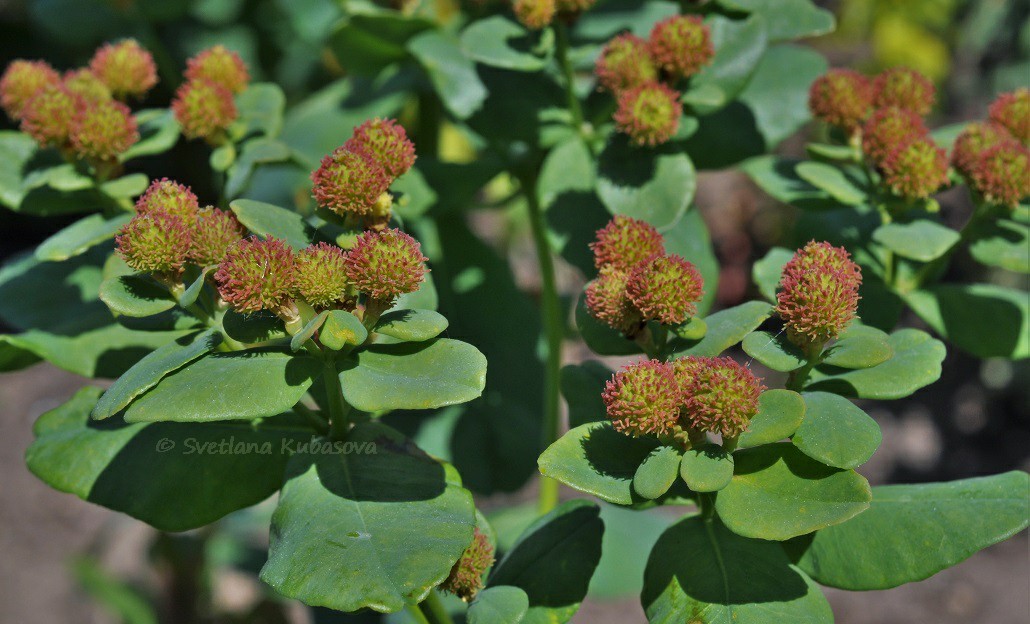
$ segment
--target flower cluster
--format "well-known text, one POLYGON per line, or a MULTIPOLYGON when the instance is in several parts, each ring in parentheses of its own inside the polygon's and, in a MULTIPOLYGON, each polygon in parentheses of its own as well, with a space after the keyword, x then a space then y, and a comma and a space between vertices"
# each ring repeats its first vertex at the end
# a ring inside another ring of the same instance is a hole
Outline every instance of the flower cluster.
POLYGON ((89 69, 108 89, 115 98, 122 99, 129 97, 141 97, 158 83, 156 66, 152 55, 133 39, 127 39, 116 43, 104 45, 96 51, 89 64, 89 69))
POLYGON ((186 80, 178 89, 172 103, 172 109, 185 137, 203 139, 214 146, 226 141, 226 132, 239 115, 234 96, 246 89, 249 83, 249 73, 240 56, 220 44, 199 53, 188 60, 184 76, 186 80))
POLYGON ((989 107, 988 120, 969 124, 957 138, 952 151, 951 161, 957 171, 965 177, 970 186, 989 202, 1014 208, 1020 201, 1030 195, 1030 98, 1030 90, 1021 89, 1014 92, 1002 94, 989 107))
POLYGON ((666 254, 661 235, 650 225, 645 222, 621 215, 615 217, 603 228, 597 232, 596 240, 591 245, 599 275, 587 285, 586 304, 590 315, 630 337, 634 336, 646 321, 655 320, 664 325, 679 325, 696 313, 696 304, 703 296, 703 279, 696 267, 679 256, 666 254))
POLYGON ((450 593, 467 602, 472 600, 484 585, 484 577, 495 561, 494 554, 494 547, 487 536, 475 527, 472 542, 452 568, 448 576, 441 585, 441 589, 450 593))
POLYGON ((517 20, 524 26, 531 30, 542 30, 551 24, 557 16, 566 19, 573 19, 582 13, 588 10, 595 4, 597 0, 513 0, 512 8, 517 20))
POLYGON ((811 241, 794 255, 782 270, 776 310, 784 322, 788 338, 798 346, 821 345, 838 336, 856 316, 859 297, 858 291, 862 281, 861 271, 844 248, 834 247, 828 243, 811 241))
POLYGON ((415 160, 415 149, 403 128, 393 120, 376 118, 365 122, 356 128, 348 141, 323 159, 320 166, 312 175, 314 197, 320 206, 346 218, 360 219, 364 224, 383 228, 389 220, 392 198, 387 191, 395 179, 410 170, 415 160))
POLYGON ((936 93, 933 83, 919 72, 906 68, 892 68, 871 79, 853 70, 847 69, 833 69, 815 80, 810 89, 809 98, 809 107, 815 117, 841 129, 854 136, 860 133, 865 122, 879 109, 892 107, 911 112, 921 117, 929 113, 935 103, 936 93))
POLYGON ((679 15, 667 18, 655 24, 647 40, 631 34, 620 34, 608 42, 596 61, 595 71, 600 87, 612 93, 617 99, 618 107, 614 117, 617 129, 630 137, 634 144, 655 146, 669 141, 677 132, 682 112, 679 92, 672 87, 697 73, 713 59, 714 51, 710 31, 700 17, 679 15))

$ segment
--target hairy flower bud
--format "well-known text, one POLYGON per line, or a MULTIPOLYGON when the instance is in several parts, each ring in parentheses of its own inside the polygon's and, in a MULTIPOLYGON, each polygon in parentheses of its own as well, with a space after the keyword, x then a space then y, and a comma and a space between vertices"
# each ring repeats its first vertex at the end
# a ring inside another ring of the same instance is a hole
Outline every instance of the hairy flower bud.
POLYGON ((627 295, 646 320, 657 320, 664 325, 676 325, 681 324, 696 313, 696 305, 703 296, 703 279, 696 266, 677 255, 657 256, 649 261, 640 263, 630 273, 626 289, 627 295))
POLYGON ((346 271, 346 256, 340 247, 323 242, 310 246, 298 253, 296 261, 297 267, 297 291, 311 306, 318 309, 331 307, 346 298, 349 282, 346 271))
POLYGON ((165 178, 158 180, 154 180, 143 194, 138 199, 135 206, 136 212, 140 214, 165 213, 174 215, 182 219, 183 223, 192 228, 198 219, 199 204, 196 196, 189 187, 165 178))
POLYGON ((862 149, 872 162, 879 164, 883 162, 891 151, 896 147, 914 136, 926 136, 929 132, 921 117, 910 111, 896 107, 888 107, 876 110, 863 126, 862 139, 862 149))
POLYGON ((110 89, 88 69, 79 69, 66 72, 63 79, 63 83, 66 89, 81 98, 84 102, 92 103, 110 100, 112 96, 110 89))
POLYGON ((1003 94, 992 103, 989 109, 989 118, 996 123, 1006 128, 1015 137, 1025 145, 1030 144, 1030 89, 1020 88, 1015 91, 1003 94))
POLYGON ((909 200, 924 199, 935 193, 948 182, 948 160, 945 151, 938 147, 929 136, 912 136, 895 147, 883 160, 881 167, 887 186, 897 195, 909 200))
POLYGON ((388 229, 380 231, 368 231, 359 236, 346 257, 346 273, 359 291, 378 301, 392 301, 398 296, 418 290, 427 272, 425 263, 428 259, 421 252, 419 243, 409 235, 397 229, 388 229))
POLYGON ((222 45, 215 45, 188 59, 185 74, 187 81, 205 80, 221 86, 235 94, 241 93, 247 88, 250 78, 247 68, 240 56, 222 45))
POLYGON ((697 73, 712 60, 715 51, 708 26, 697 16, 676 15, 662 20, 655 24, 650 33, 648 44, 655 63, 670 76, 676 79, 687 78, 697 73))
POLYGON ((313 183, 313 194, 318 204, 342 216, 366 216, 371 215, 380 197, 388 190, 391 180, 384 168, 368 153, 352 151, 345 146, 338 148, 322 160, 321 165, 311 176, 313 183))
POLYGON ((113 160, 138 141, 140 137, 136 120, 127 106, 114 100, 107 100, 79 107, 72 124, 71 141, 72 146, 77 155, 98 160, 113 160))
POLYGON ((874 80, 873 86, 875 106, 880 107, 894 106, 924 116, 931 111, 936 99, 936 90, 932 81, 921 73, 912 69, 899 67, 887 70, 879 74, 874 80))
POLYGON ((626 90, 648 83, 656 82, 658 78, 658 70, 650 54, 647 41, 632 34, 627 33, 618 36, 609 41, 602 50, 595 64, 595 72, 600 86, 616 95, 626 90))
POLYGON ((452 568, 448 576, 441 585, 441 589, 450 593, 467 602, 473 599, 482 588, 484 584, 483 578, 494 562, 494 548, 485 534, 475 527, 472 542, 452 568))
POLYGON ((246 230, 232 212, 222 210, 212 207, 206 207, 197 211, 192 236, 192 243, 190 253, 190 260, 200 266, 205 267, 219 264, 225 257, 229 249, 246 236, 246 230))
POLYGON ((648 360, 627 366, 607 381, 602 396, 608 416, 616 430, 633 436, 653 434, 665 435, 676 431, 682 395, 671 366, 658 360, 648 360))
POLYGON ((1014 208, 1023 199, 1030 195, 1030 150, 1013 138, 986 149, 977 160, 971 174, 971 185, 990 202, 1014 208))
POLYGON ((121 99, 130 96, 141 97, 157 83, 156 65, 151 54, 133 39, 128 39, 112 44, 106 44, 96 51, 89 64, 90 69, 108 88, 114 97, 121 99))
POLYGON ((690 379, 684 386, 683 415, 693 428, 719 434, 725 437, 735 437, 746 431, 751 420, 757 412, 759 396, 765 388, 748 368, 727 357, 696 358, 690 367, 690 379))
POLYGON ((1004 126, 991 122, 974 122, 967 125, 956 139, 953 148, 951 159, 953 166, 966 177, 970 177, 976 165, 984 151, 1000 143, 1013 140, 1012 136, 1004 126))
POLYGON ((412 168, 416 158, 414 144, 408 139, 405 129, 394 120, 376 118, 363 123, 355 129, 352 137, 343 147, 353 152, 362 152, 371 156, 386 172, 391 178, 397 178, 412 168))
POLYGON ((42 146, 63 146, 68 143, 72 130, 73 120, 83 102, 63 86, 58 84, 45 87, 36 94, 22 112, 21 130, 32 137, 42 146))
POLYGON ((190 139, 201 138, 213 143, 221 142, 228 127, 238 118, 238 110, 230 90, 223 86, 207 80, 191 80, 179 86, 171 106, 175 117, 182 129, 183 135, 190 139))
POLYGON ((662 237, 655 228, 647 222, 622 215, 617 215, 603 228, 597 231, 596 240, 589 245, 594 255, 595 266, 599 269, 609 266, 627 272, 641 262, 664 254, 664 246, 662 237))
POLYGON ((153 214, 137 215, 121 229, 116 239, 117 250, 128 266, 137 271, 162 276, 176 276, 181 273, 182 267, 188 256, 191 245, 191 234, 181 219, 173 215, 157 213, 153 214))
POLYGON ((850 69, 832 69, 814 81, 809 91, 809 108, 815 117, 829 124, 840 128, 850 133, 856 132, 873 111, 873 87, 867 77, 850 69))
POLYGON ((802 347, 812 344, 822 344, 840 334, 856 316, 859 297, 858 290, 862 280, 860 268, 853 262, 845 249, 832 246, 828 243, 811 241, 796 253, 784 267, 781 278, 776 311, 784 321, 789 339, 802 347))
POLYGON ((611 266, 601 267, 599 275, 587 285, 585 296, 586 307, 590 315, 614 329, 628 335, 633 334, 640 326, 643 320, 639 312, 627 295, 626 288, 629 276, 627 272, 611 266))
POLYGON ((645 145, 653 147, 669 141, 678 129, 683 107, 679 100, 679 94, 664 84, 656 83, 648 83, 623 92, 618 97, 618 108, 614 116, 617 129, 630 137, 632 142, 639 146, 645 145))
POLYGON ((514 0, 513 5, 513 10, 517 19, 522 25, 531 30, 541 30, 550 24, 557 10, 556 0, 514 0))
POLYGON ((228 250, 215 275, 218 291, 222 298, 240 312, 253 312, 267 309, 279 314, 291 305, 296 282, 296 269, 293 251, 284 240, 275 238, 266 239, 248 238, 236 243, 228 250))
POLYGON ((50 65, 42 61, 31 61, 19 59, 10 63, 0 78, 0 105, 12 120, 20 120, 24 109, 35 95, 45 87, 60 84, 60 76, 50 65))

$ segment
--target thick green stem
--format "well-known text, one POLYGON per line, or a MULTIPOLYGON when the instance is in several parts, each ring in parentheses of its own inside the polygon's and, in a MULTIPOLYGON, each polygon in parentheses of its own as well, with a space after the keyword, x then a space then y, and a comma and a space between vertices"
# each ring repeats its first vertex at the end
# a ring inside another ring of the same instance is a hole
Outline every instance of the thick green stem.
POLYGON ((554 26, 556 50, 556 57, 564 79, 564 84, 569 110, 572 117, 572 121, 578 133, 583 134, 584 130, 584 117, 580 103, 575 93, 574 82, 574 74, 570 58, 570 47, 567 26, 559 20, 554 26))
POLYGON ((422 610, 421 605, 408 605, 407 610, 409 614, 416 623, 417 624, 431 624, 422 610))
POLYGON ((330 415, 330 438, 334 440, 341 440, 345 438, 349 428, 349 416, 351 408, 343 396, 341 383, 334 362, 330 359, 326 361, 323 377, 330 415))
POLYGON ((419 608, 426 619, 431 624, 453 624, 453 621, 449 614, 444 607, 436 590, 431 590, 429 594, 423 602, 419 604, 419 608))
POLYGON ((804 366, 790 373, 786 384, 786 388, 797 392, 801 392, 807 381, 810 373, 821 360, 821 356, 824 343, 814 343, 807 346, 804 350, 806 357, 806 362, 804 366))

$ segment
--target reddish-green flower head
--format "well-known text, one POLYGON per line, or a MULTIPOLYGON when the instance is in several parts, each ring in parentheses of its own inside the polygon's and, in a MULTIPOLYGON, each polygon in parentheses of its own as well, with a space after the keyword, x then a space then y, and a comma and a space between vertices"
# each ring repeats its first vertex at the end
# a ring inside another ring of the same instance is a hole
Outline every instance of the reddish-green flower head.
POLYGON ((989 116, 992 121, 1008 129, 1010 133, 1025 145, 1030 144, 1030 89, 1022 88, 1012 92, 1002 94, 992 103, 989 109, 989 116))
POLYGON ((919 72, 908 68, 899 67, 887 70, 879 74, 875 79, 873 85, 875 106, 880 107, 894 106, 923 116, 929 113, 932 109, 936 99, 936 90, 932 81, 919 72))
POLYGON ((192 228, 195 224, 198 217, 199 205, 198 199, 189 187, 166 178, 153 181, 145 192, 138 198, 135 207, 137 214, 151 214, 156 212, 172 214, 180 218, 187 226, 192 228))
POLYGON ((91 103, 109 100, 113 97, 107 86, 88 69, 79 69, 66 72, 63 79, 64 86, 72 93, 80 97, 85 101, 91 103))
POLYGON ((20 120, 24 108, 35 95, 45 87, 60 84, 60 75, 48 64, 42 61, 31 61, 18 59, 10 63, 0 78, 0 105, 12 120, 20 120))
POLYGON ((21 130, 31 136, 41 145, 63 146, 67 144, 71 134, 73 120, 83 102, 62 85, 49 85, 37 93, 23 110, 21 130))
POLYGON ((388 229, 380 231, 368 231, 359 236, 346 258, 346 273, 359 291, 378 301, 391 301, 400 295, 416 291, 421 284, 427 271, 425 263, 428 259, 421 252, 419 243, 409 235, 397 229, 388 229))
POLYGON ((653 434, 664 435, 676 431, 680 410, 681 392, 671 366, 658 360, 647 360, 625 367, 607 382, 602 397, 606 407, 606 411, 616 430, 633 436, 653 434))
POLYGON ((173 112, 182 129, 183 135, 191 139, 199 138, 214 142, 220 142, 229 126, 238 118, 238 111, 231 91, 222 85, 206 80, 191 80, 179 86, 172 104, 173 112))
POLYGON ((313 187, 313 195, 319 205, 343 216, 366 216, 372 213, 379 198, 388 190, 391 179, 383 167, 369 153, 353 151, 344 146, 338 148, 322 160, 321 165, 312 175, 313 187))
POLYGON ((781 278, 776 311, 784 321, 788 336, 794 343, 804 346, 811 344, 822 344, 840 334, 856 316, 859 297, 858 290, 862 280, 860 268, 853 262, 845 249, 832 246, 828 243, 811 241, 802 249, 798 251, 784 267, 781 278))
POLYGON ((698 16, 676 15, 658 22, 651 31, 648 42, 652 57, 658 66, 670 76, 677 79, 690 77, 699 71, 713 59, 714 49, 709 29, 698 16))
POLYGON ((929 132, 921 117, 910 111, 896 107, 889 107, 876 110, 864 125, 862 135, 862 149, 873 163, 882 163, 893 149, 914 136, 926 136, 929 132))
POLYGON ((238 242, 228 250, 216 273, 215 278, 220 296, 237 310, 243 312, 254 312, 267 309, 278 313, 291 304, 296 284, 296 269, 293 251, 284 240, 275 238, 266 239, 248 238, 238 242))
POLYGON ((873 86, 867 77, 850 69, 832 69, 814 81, 809 91, 809 108, 815 117, 831 125, 841 128, 850 133, 856 132, 873 112, 873 86))
POLYGON ((627 272, 610 266, 601 267, 599 275, 586 286, 585 300, 588 312, 595 318, 626 335, 631 335, 639 328, 643 320, 639 312, 627 295, 626 288, 629 276, 627 272))
POLYGON ((217 265, 224 259, 229 249, 235 244, 244 238, 246 230, 232 212, 222 210, 212 207, 206 207, 197 211, 196 215, 195 226, 192 233, 192 244, 190 252, 190 261, 202 267, 217 265))
POLYGON ((517 19, 522 25, 531 30, 541 30, 550 24, 556 12, 557 8, 555 0, 514 0, 513 5, 513 10, 517 19))
POLYGON ((216 45, 199 53, 187 61, 187 68, 185 72, 185 77, 188 81, 205 80, 220 85, 236 95, 247 88, 250 78, 246 65, 238 54, 221 45, 216 45))
POLYGON ((141 97, 157 83, 156 66, 152 55, 133 39, 127 39, 114 44, 106 44, 96 51, 89 64, 90 69, 108 88, 114 97, 121 99, 130 96, 141 97))
POLYGON ((627 32, 614 38, 605 45, 595 64, 595 73, 601 87, 615 94, 648 83, 656 82, 658 78, 658 70, 650 55, 648 44, 645 40, 627 32))
POLYGON ((633 143, 639 146, 645 145, 653 147, 666 142, 671 139, 678 129, 683 107, 679 100, 679 94, 666 85, 658 83, 648 83, 623 92, 618 97, 618 108, 613 118, 619 131, 628 135, 633 143))
POLYGON ((622 271, 627 272, 641 262, 664 254, 664 246, 662 237, 655 228, 647 222, 622 215, 617 215, 603 228, 597 231, 595 240, 589 246, 594 255, 595 266, 599 269, 609 266, 622 271))
POLYGON ((98 160, 112 160, 137 142, 140 137, 136 120, 127 106, 114 100, 93 103, 79 108, 72 124, 71 141, 72 146, 77 155, 98 160))
POLYGON ((974 166, 971 177, 972 186, 990 202, 1014 208, 1023 199, 1030 195, 1030 150, 1013 138, 986 149, 981 155, 974 166))
POLYGON ((346 256, 340 248, 324 242, 320 242, 301 251, 297 256, 297 292, 314 308, 330 308, 345 298, 350 283, 346 271, 346 256))
POLYGON ((759 396, 765 388, 749 369, 728 357, 696 358, 690 367, 691 378, 684 388, 683 415, 693 428, 719 434, 725 437, 735 437, 746 431, 751 420, 757 412, 759 396))
POLYGON ((948 182, 948 160, 945 151, 937 146, 929 136, 913 136, 895 147, 886 157, 880 165, 887 185, 896 195, 911 200, 928 198, 948 182))
POLYGON ((597 0, 556 0, 556 10, 561 13, 575 15, 587 11, 595 5, 597 0))
POLYGON ((472 600, 484 585, 484 577, 495 561, 494 554, 494 547, 490 542, 487 536, 475 527, 472 542, 452 568, 449 575, 441 585, 441 589, 450 593, 467 602, 472 600))
POLYGON ((704 368, 707 358, 703 358, 698 356, 687 356, 669 362, 678 385, 684 398, 686 396, 686 392, 690 387, 699 371, 704 368))
POLYGON ((396 178, 407 172, 414 164, 416 158, 414 145, 408 138, 404 128, 394 120, 376 118, 363 123, 355 129, 352 137, 343 147, 354 152, 365 152, 379 163, 390 177, 396 178))
POLYGON ((676 325, 681 324, 696 313, 696 304, 701 300, 703 293, 703 279, 696 266, 677 255, 657 256, 649 261, 640 263, 630 273, 626 289, 628 297, 646 320, 657 320, 664 325, 676 325))
POLYGON ((120 230, 116 240, 118 254, 124 259, 127 265, 137 271, 164 276, 176 276, 181 273, 182 268, 189 255, 191 244, 191 234, 181 219, 172 215, 164 214, 147 214, 136 216, 120 230))
POLYGON ((1013 140, 1012 136, 1004 126, 991 122, 974 122, 967 125, 960 135, 956 138, 951 157, 951 162, 956 169, 965 176, 970 177, 984 151, 1003 142, 1013 140))

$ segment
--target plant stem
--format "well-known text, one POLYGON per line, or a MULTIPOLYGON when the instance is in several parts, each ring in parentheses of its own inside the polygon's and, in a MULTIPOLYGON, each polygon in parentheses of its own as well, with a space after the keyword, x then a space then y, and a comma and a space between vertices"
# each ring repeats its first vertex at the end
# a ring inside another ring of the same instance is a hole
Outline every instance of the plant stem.
POLYGON ((570 47, 567 26, 559 20, 554 26, 556 50, 556 57, 564 79, 564 85, 569 109, 576 131, 582 135, 584 131, 584 118, 581 106, 574 89, 574 74, 569 55, 570 47))
POLYGON ((442 106, 435 93, 425 92, 418 95, 418 104, 419 112, 417 130, 417 143, 420 154, 437 158, 439 150, 439 141, 442 113, 442 106))
POLYGON ((319 414, 302 403, 297 403, 294 407, 294 411, 309 421, 312 426, 323 435, 328 433, 330 428, 328 422, 319 414))
MULTIPOLYGON (((541 277, 541 294, 542 320, 547 343, 545 375, 543 443, 545 447, 557 440, 560 427, 560 374, 564 327, 555 275, 555 269, 544 221, 543 211, 539 201, 535 177, 527 176, 522 180, 527 200, 529 219, 541 277)), ((559 484, 552 479, 542 476, 538 498, 538 509, 541 514, 548 512, 558 504, 559 484)))
POLYGON ((453 621, 443 605, 435 589, 431 591, 423 602, 419 604, 419 608, 424 616, 430 624, 453 624, 453 621))
POLYGON ((408 605, 407 610, 411 617, 415 620, 416 624, 431 624, 423 612, 420 603, 420 605, 408 605))
POLYGON ((330 438, 334 440, 341 440, 345 438, 349 428, 349 422, 348 418, 351 408, 343 396, 341 383, 333 359, 327 359, 323 376, 328 402, 330 421, 330 438))
POLYGON ((806 362, 804 366, 790 373, 785 388, 799 393, 803 389, 811 371, 821 360, 821 356, 824 343, 812 343, 805 348, 806 362))

